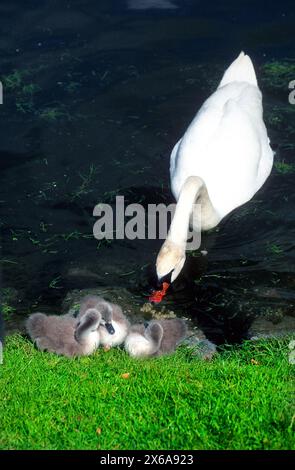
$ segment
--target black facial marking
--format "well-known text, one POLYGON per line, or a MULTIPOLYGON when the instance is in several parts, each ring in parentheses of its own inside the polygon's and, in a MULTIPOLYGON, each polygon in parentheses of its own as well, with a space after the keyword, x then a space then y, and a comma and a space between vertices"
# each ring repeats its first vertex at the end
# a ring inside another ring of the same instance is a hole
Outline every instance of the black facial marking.
POLYGON ((158 280, 157 288, 162 288, 164 282, 168 282, 166 283, 171 284, 171 278, 173 271, 172 269, 168 274, 162 277, 162 278, 158 280))
POLYGON ((113 335, 115 332, 115 330, 112 324, 110 323, 105 323, 105 327, 107 330, 109 334, 113 335))

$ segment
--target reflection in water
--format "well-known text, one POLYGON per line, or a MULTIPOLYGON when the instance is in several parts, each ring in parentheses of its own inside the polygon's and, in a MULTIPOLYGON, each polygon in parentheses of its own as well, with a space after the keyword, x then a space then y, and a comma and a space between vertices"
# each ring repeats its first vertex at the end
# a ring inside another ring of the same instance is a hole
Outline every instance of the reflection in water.
POLYGON ((159 9, 176 9, 179 7, 173 1, 169 0, 127 0, 127 5, 130 10, 140 10, 159 9))

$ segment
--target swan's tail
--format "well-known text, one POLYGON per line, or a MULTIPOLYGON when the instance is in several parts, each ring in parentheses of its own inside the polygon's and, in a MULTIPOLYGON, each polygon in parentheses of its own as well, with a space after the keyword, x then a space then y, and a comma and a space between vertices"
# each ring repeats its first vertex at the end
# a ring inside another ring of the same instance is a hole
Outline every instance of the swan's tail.
POLYGON ((244 81, 257 86, 257 81, 255 71, 250 57, 243 52, 242 51, 235 61, 229 66, 225 72, 221 81, 218 88, 219 88, 232 82, 239 81, 244 81))

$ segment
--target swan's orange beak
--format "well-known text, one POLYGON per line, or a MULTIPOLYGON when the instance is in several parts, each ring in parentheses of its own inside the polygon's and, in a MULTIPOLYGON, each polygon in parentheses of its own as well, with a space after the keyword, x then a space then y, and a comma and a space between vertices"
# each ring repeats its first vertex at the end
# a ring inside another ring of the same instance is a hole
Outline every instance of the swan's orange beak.
POLYGON ((149 301, 155 303, 160 303, 163 299, 170 285, 169 283, 165 282, 163 282, 161 290, 157 290, 153 292, 151 296, 149 297, 149 301))

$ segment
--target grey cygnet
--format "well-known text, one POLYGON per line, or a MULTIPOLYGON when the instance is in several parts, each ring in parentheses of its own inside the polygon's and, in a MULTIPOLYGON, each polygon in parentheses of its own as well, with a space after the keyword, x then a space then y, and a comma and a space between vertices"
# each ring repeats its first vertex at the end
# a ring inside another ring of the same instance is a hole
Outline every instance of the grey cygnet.
POLYGON ((26 328, 31 339, 35 342, 38 349, 70 357, 77 356, 90 355, 96 350, 100 343, 99 325, 102 320, 101 315, 96 309, 89 309, 76 318, 69 314, 61 316, 53 315, 48 316, 42 313, 31 314, 26 323, 26 328))
POLYGON ((177 318, 173 319, 153 320, 146 326, 143 324, 138 324, 131 326, 129 333, 125 341, 125 349, 132 357, 144 357, 159 356, 173 352, 176 348, 179 342, 186 336, 187 328, 184 320, 177 318))
POLYGON ((83 315, 89 308, 94 309, 100 313, 102 319, 99 328, 100 340, 100 344, 107 347, 112 347, 120 345, 124 342, 130 328, 130 324, 119 305, 109 302, 98 296, 92 295, 87 295, 82 301, 80 305, 80 311, 79 315, 83 315))

